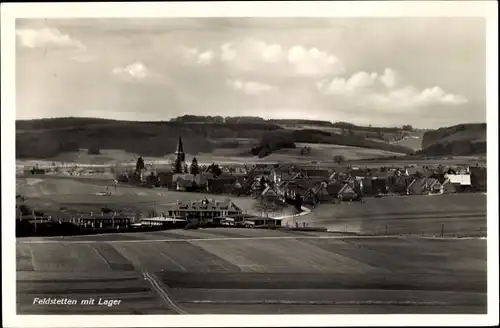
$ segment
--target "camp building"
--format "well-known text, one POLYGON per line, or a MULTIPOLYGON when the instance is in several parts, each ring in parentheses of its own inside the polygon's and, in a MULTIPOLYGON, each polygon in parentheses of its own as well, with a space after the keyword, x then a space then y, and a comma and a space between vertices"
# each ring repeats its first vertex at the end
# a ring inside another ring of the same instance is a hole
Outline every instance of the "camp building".
POLYGON ((164 213, 164 215, 172 218, 193 219, 209 219, 219 217, 225 217, 233 215, 242 214, 242 210, 238 207, 230 200, 221 201, 209 199, 202 199, 204 200, 199 200, 187 202, 178 202, 169 206, 164 213))

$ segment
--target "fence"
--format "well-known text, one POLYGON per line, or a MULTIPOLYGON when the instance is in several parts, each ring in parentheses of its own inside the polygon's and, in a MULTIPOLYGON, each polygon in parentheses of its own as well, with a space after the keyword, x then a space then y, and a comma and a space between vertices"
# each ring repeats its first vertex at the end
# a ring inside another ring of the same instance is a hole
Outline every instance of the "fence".
MULTIPOLYGON (((421 224, 414 226, 400 226, 385 224, 387 225, 370 225, 361 228, 354 225, 344 224, 339 224, 335 226, 326 226, 328 232, 349 235, 376 236, 392 236, 415 237, 471 237, 487 237, 487 226, 467 227, 462 227, 449 224, 430 223, 428 224, 421 224)), ((299 228, 303 226, 304 222, 293 223, 299 228)), ((312 227, 315 225, 311 223, 306 223, 306 227, 312 227)))

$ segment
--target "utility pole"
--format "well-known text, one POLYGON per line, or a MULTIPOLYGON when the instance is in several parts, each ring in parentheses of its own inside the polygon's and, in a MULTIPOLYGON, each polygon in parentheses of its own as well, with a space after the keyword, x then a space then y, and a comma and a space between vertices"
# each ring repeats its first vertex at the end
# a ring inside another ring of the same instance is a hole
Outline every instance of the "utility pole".
POLYGON ((37 231, 37 220, 35 211, 33 208, 32 213, 34 217, 34 228, 36 234, 37 231))

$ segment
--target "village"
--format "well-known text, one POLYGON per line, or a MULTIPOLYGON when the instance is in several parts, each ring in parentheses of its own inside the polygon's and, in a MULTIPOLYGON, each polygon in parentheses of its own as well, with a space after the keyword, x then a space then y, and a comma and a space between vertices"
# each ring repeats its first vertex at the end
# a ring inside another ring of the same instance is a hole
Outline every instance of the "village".
POLYGON ((303 204, 314 205, 327 202, 352 201, 361 201, 363 197, 375 197, 405 195, 429 195, 486 191, 486 168, 478 166, 474 167, 464 166, 412 166, 400 167, 394 165, 390 167, 366 168, 346 165, 331 169, 302 166, 286 163, 279 164, 227 165, 214 164, 206 166, 199 166, 195 157, 189 167, 185 162, 181 138, 176 151, 176 159, 172 169, 148 169, 140 157, 135 169, 127 173, 116 173, 116 182, 142 185, 146 187, 163 187, 171 190, 204 192, 212 194, 247 195, 286 202, 301 200, 303 204))
MULTIPOLYGON (((109 209, 106 205, 99 211, 71 216, 68 222, 81 230, 90 231, 102 230, 157 229, 210 227, 230 226, 250 228, 259 227, 281 227, 284 218, 312 211, 320 204, 339 204, 344 203, 363 204, 366 197, 386 197, 453 194, 458 193, 486 192, 486 167, 430 165, 426 166, 411 165, 369 168, 343 164, 330 168, 320 168, 317 164, 309 166, 290 163, 260 164, 199 164, 194 156, 190 164, 186 163, 182 139, 179 137, 174 159, 171 164, 163 168, 151 165, 139 157, 134 168, 116 167, 93 169, 75 167, 65 171, 53 167, 46 169, 36 167, 26 170, 23 175, 51 175, 63 173, 67 175, 90 175, 108 173, 114 177, 98 195, 110 196, 119 185, 187 193, 193 193, 194 199, 176 201, 160 212, 153 210, 133 216, 128 215, 120 208, 109 209), (244 211, 231 201, 237 197, 254 198, 257 205, 252 214, 244 211), (279 215, 285 208, 294 209, 294 213, 287 216, 279 215), (216 196, 227 196, 225 201, 211 199, 216 196)), ((24 218, 24 223, 35 222, 52 222, 54 218, 27 210, 21 205, 18 219, 24 218)), ((309 224, 293 220, 295 228, 306 229, 309 224)), ((62 213, 54 214, 61 218, 62 213)))

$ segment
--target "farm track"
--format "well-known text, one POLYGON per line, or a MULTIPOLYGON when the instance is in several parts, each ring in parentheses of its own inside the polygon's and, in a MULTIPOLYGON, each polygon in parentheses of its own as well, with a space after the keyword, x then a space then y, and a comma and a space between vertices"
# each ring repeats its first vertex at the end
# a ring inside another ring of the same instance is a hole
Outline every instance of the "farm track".
MULTIPOLYGON (((250 229, 220 228, 42 238, 19 238, 16 244, 18 312, 25 314, 174 314, 179 312, 172 304, 189 313, 437 313, 483 313, 486 309, 486 240, 482 238, 443 238, 416 237, 423 230, 437 234, 443 222, 447 231, 471 232, 486 226, 486 195, 416 196, 387 199, 370 199, 364 204, 321 205, 296 220, 308 222, 309 226, 330 225, 341 229, 348 224, 350 234, 337 233, 250 229), (50 297, 84 298, 95 297, 122 299, 122 303, 115 307, 93 307, 33 306, 33 297, 50 297), (413 232, 413 237, 355 235, 380 231, 380 226, 388 225, 390 232, 413 232), (162 291, 166 291, 171 303, 165 298, 162 291)), ((178 197, 196 198, 204 195, 161 191, 165 196, 151 195, 154 191, 126 187, 127 195, 116 197, 95 196, 88 202, 116 204, 144 202, 144 208, 161 198, 165 204, 178 197)), ((89 181, 79 183, 81 195, 102 188, 102 182, 89 181)), ((81 196, 41 195, 41 200, 53 198, 68 203, 81 203, 81 196)), ((70 179, 49 179, 55 185, 54 194, 70 179)))
POLYGON ((243 237, 196 238, 186 235, 181 238, 169 240, 149 239, 153 233, 142 239, 124 240, 85 240, 82 236, 69 238, 37 241, 19 240, 16 246, 18 265, 18 312, 23 313, 132 313, 271 313, 276 310, 282 313, 372 313, 434 313, 436 306, 452 313, 459 310, 474 313, 485 311, 486 269, 486 241, 481 239, 444 239, 337 236, 324 235, 298 236, 279 231, 273 231, 282 236, 257 237, 245 236, 246 230, 228 228, 224 229, 206 229, 209 234, 223 233, 237 235, 241 232, 243 237), (56 297, 64 296, 79 299, 94 297, 122 299, 122 304, 113 308, 30 306, 34 297, 56 297), (28 262, 33 262, 33 268, 29 271, 28 262), (86 254, 83 260, 78 254, 86 254), (86 267, 100 268, 90 270, 86 267))

